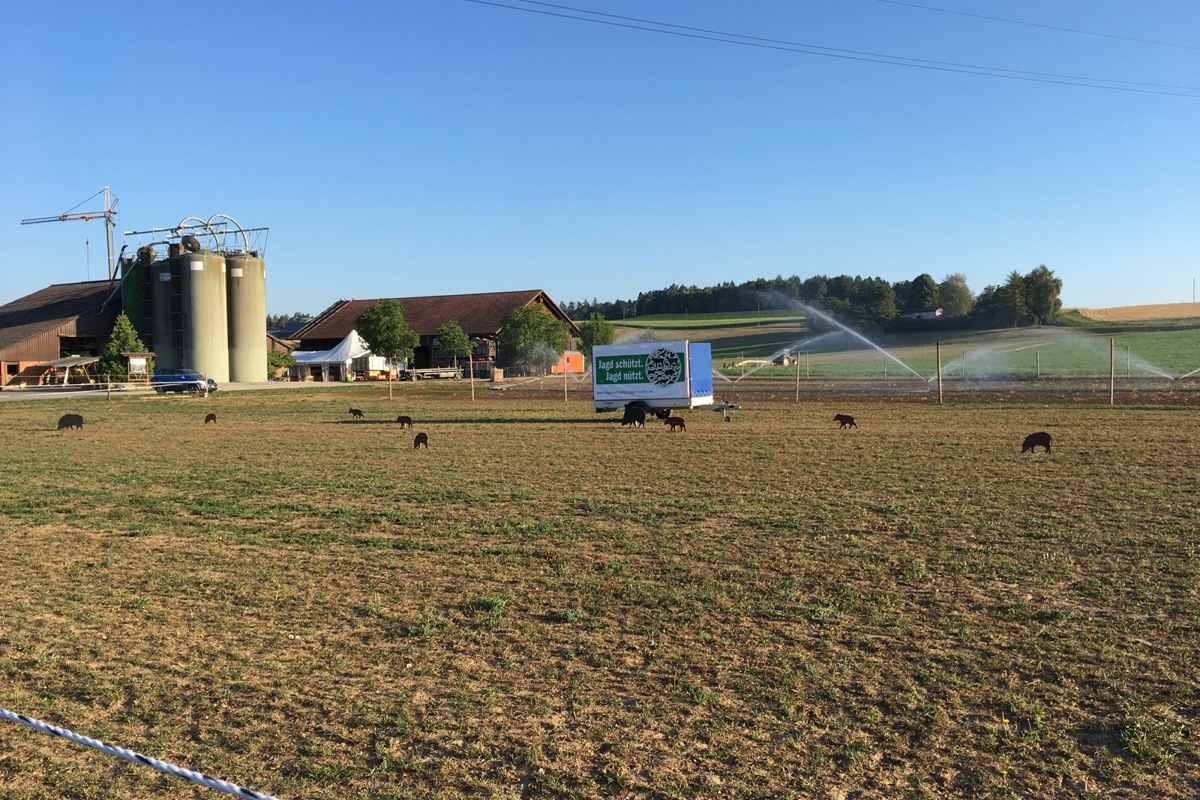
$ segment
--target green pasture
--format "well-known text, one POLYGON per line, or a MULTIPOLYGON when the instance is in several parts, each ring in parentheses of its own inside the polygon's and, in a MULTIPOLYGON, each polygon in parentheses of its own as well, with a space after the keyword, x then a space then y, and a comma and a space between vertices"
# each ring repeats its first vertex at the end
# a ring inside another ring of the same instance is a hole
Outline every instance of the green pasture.
MULTIPOLYGON (((1061 378, 1108 378, 1111 369, 1116 377, 1143 380, 1178 378, 1200 369, 1200 330, 1128 333, 1111 336, 1096 336, 1046 329, 1028 332, 999 331, 950 337, 941 342, 941 364, 943 380, 1025 380, 1061 378)), ((929 379, 937 374, 938 354, 937 343, 906 344, 906 337, 886 337, 883 352, 862 344, 855 349, 833 351, 798 351, 796 365, 761 369, 763 377, 794 376, 798 370, 803 378, 892 378, 912 375, 908 368, 929 379)), ((739 375, 743 370, 733 367, 720 370, 729 377, 739 375)))
MULTIPOLYGON (((681 321, 677 316, 645 318, 641 329, 618 328, 618 341, 636 338, 651 329, 659 340, 686 339, 712 342, 714 366, 729 378, 738 378, 755 367, 739 365, 744 360, 766 359, 784 352, 797 354, 800 376, 815 379, 862 378, 933 377, 937 370, 937 345, 940 340, 943 380, 1033 380, 1039 378, 1108 378, 1111 366, 1117 377, 1144 380, 1179 378, 1200 369, 1200 327, 1172 327, 1150 330, 1137 322, 1121 329, 1109 325, 1102 334, 1070 326, 979 331, 948 331, 867 337, 867 342, 851 334, 834 331, 824 335, 808 330, 804 318, 787 311, 772 319, 748 313, 715 317, 715 324, 708 326, 698 319, 690 328, 671 327, 681 321)), ((796 376, 797 366, 758 368, 755 375, 778 378, 796 376)))

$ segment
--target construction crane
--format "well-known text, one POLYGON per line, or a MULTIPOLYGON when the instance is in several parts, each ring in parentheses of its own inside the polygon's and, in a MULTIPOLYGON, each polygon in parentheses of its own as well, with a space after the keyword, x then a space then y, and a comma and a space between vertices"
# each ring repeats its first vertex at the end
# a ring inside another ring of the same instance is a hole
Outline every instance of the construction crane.
POLYGON ((100 191, 78 205, 82 205, 99 195, 103 193, 104 201, 103 211, 73 213, 74 209, 62 214, 55 216, 25 219, 21 221, 22 225, 41 223, 75 220, 82 220, 86 223, 93 219, 104 219, 106 231, 109 280, 115 280, 116 275, 115 268, 113 246, 113 229, 115 225, 116 207, 119 199, 110 196, 110 187, 106 186, 100 191))

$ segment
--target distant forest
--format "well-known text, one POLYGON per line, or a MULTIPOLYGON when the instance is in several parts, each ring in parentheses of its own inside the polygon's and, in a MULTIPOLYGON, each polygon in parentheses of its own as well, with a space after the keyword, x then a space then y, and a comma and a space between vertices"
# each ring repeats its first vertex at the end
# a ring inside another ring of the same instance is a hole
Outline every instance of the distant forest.
POLYGON ((314 318, 312 314, 301 312, 296 312, 292 314, 270 315, 269 313, 266 318, 267 328, 268 331, 276 331, 281 330, 292 324, 308 322, 314 318))
POLYGON ((948 274, 940 283, 925 273, 911 280, 890 283, 878 277, 868 278, 846 275, 758 279, 739 284, 729 282, 707 287, 672 285, 664 289, 640 293, 636 300, 568 302, 561 307, 572 319, 585 320, 596 314, 613 321, 645 315, 780 310, 804 310, 805 305, 867 332, 914 330, 947 326, 970 328, 1008 327, 1053 324, 1061 308, 1061 281, 1043 264, 1025 275, 1013 270, 1003 285, 987 286, 977 294, 971 291, 963 274, 948 274))

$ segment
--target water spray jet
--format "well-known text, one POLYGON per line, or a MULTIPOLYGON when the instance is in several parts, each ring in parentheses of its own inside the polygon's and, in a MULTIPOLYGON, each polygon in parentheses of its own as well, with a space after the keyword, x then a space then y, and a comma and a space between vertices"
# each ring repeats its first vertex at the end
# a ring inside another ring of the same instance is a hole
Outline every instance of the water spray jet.
POLYGON ((807 304, 790 297, 777 293, 768 293, 767 298, 771 304, 781 303, 793 310, 801 310, 821 320, 827 324, 860 341, 897 364, 917 378, 924 380, 924 376, 906 363, 864 335, 827 314, 807 304))

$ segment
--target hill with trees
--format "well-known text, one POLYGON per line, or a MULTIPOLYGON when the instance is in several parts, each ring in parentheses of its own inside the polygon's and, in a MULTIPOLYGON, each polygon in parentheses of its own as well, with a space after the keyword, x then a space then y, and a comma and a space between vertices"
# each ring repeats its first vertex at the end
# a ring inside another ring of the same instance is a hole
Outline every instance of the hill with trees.
POLYGON ((613 321, 644 315, 814 309, 867 332, 903 331, 945 327, 962 328, 1043 325, 1054 323, 1062 306, 1060 298, 1062 283, 1044 264, 1024 275, 1014 269, 1003 285, 986 287, 976 296, 962 273, 947 274, 940 283, 927 273, 894 284, 877 277, 817 275, 804 279, 794 275, 790 277, 761 278, 739 284, 728 282, 706 287, 672 285, 666 288, 642 293, 634 300, 567 302, 562 307, 573 319, 588 319, 594 314, 613 321))

